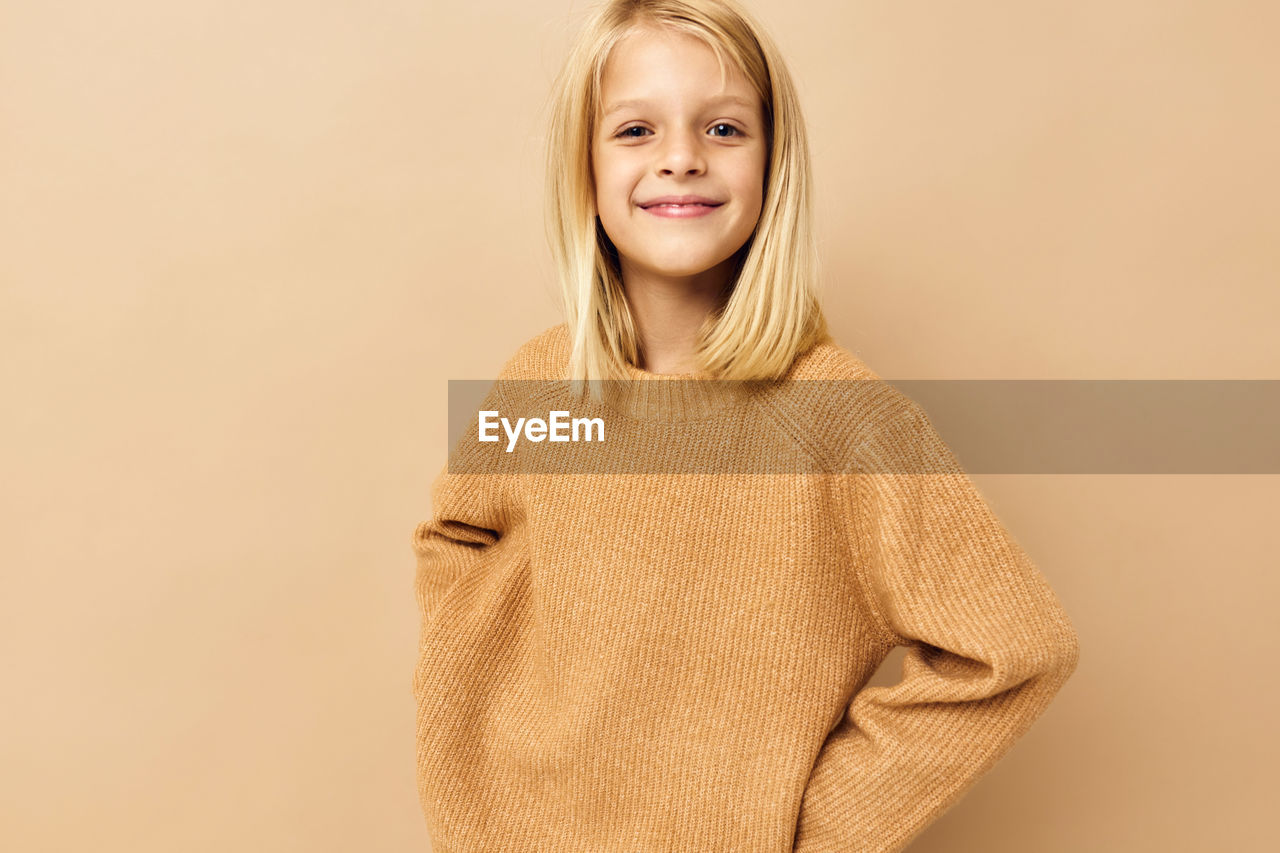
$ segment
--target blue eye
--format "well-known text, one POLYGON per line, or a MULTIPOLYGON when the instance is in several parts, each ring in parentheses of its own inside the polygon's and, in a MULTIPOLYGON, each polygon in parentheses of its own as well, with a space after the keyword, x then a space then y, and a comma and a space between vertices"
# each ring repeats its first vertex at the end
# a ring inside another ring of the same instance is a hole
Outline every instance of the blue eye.
MULTIPOLYGON (((715 134, 721 138, 729 138, 742 135, 742 133, 736 126, 726 123, 719 123, 712 129, 727 128, 734 133, 726 135, 715 134)), ((641 126, 633 126, 624 129, 617 134, 617 138, 641 138, 642 135, 629 135, 629 132, 635 130, 648 131, 641 126)))

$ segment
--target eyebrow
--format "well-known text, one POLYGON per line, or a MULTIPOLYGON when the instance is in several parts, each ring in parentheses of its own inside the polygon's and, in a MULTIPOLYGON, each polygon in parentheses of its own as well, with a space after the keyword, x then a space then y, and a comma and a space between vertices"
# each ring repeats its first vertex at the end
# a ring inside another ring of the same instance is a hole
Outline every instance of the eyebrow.
MULTIPOLYGON (((627 107, 646 105, 650 103, 647 99, 628 99, 615 102, 604 112, 606 116, 627 107)), ((733 103, 750 109, 754 107, 753 103, 741 97, 730 95, 709 99, 708 104, 733 103)))

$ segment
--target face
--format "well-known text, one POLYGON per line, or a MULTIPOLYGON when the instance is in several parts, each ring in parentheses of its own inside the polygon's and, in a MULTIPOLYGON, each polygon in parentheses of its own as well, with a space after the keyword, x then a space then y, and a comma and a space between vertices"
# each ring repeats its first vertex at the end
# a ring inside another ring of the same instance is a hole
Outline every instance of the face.
POLYGON ((597 212, 603 227, 619 253, 624 282, 637 278, 688 281, 697 277, 726 279, 735 254, 751 236, 760 217, 767 152, 762 104, 744 76, 730 65, 723 87, 716 55, 702 42, 687 34, 640 28, 617 44, 603 72, 601 109, 592 143, 597 212), (649 203, 666 196, 699 196, 716 206, 654 207, 649 203))

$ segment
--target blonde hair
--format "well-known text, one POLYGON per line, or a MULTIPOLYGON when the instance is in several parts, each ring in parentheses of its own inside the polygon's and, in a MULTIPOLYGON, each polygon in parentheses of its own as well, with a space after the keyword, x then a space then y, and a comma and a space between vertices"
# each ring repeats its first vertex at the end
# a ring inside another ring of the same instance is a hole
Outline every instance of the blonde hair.
POLYGON ((756 230, 738 254, 738 264, 720 308, 709 315, 700 330, 695 356, 701 373, 726 380, 770 380, 780 378, 799 354, 830 337, 817 295, 819 263, 813 224, 809 146, 797 94, 782 58, 764 30, 731 0, 609 0, 595 10, 573 45, 553 88, 547 147, 546 220, 547 234, 562 289, 563 309, 572 340, 566 378, 577 381, 627 378, 626 363, 639 364, 639 340, 613 249, 595 213, 591 151, 605 65, 615 45, 638 26, 658 25, 697 37, 716 53, 723 79, 729 62, 747 78, 761 99, 768 147, 763 204, 756 230))

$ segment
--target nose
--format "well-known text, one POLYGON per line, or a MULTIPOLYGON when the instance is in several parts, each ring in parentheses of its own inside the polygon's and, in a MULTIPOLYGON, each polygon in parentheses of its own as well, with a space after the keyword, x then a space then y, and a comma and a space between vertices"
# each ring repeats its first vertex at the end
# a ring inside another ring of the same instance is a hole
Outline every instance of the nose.
POLYGON ((695 134, 685 131, 675 131, 668 134, 662 145, 658 149, 658 157, 657 161, 659 173, 664 175, 679 174, 698 174, 705 170, 704 156, 695 134))

